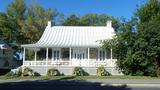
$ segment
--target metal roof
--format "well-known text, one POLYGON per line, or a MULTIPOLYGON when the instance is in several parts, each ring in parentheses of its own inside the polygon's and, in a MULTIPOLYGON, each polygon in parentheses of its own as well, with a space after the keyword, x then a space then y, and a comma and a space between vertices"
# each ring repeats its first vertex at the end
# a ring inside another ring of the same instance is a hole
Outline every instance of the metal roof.
POLYGON ((42 48, 49 47, 57 47, 55 48, 62 47, 66 48, 73 47, 101 47, 101 46, 98 41, 101 40, 108 39, 112 39, 115 34, 115 32, 113 28, 112 27, 102 26, 56 26, 50 27, 52 26, 48 25, 45 30, 42 36, 38 42, 34 44, 30 44, 20 45, 23 47, 30 48, 34 48, 38 47, 42 48))

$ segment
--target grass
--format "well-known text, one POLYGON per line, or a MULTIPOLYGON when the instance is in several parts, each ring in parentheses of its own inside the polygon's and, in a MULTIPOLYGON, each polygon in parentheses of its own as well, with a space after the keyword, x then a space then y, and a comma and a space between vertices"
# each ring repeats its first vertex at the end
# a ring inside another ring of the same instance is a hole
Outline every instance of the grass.
POLYGON ((140 76, 132 76, 118 75, 114 75, 110 76, 76 76, 75 80, 76 79, 156 79, 159 77, 154 77, 140 76))
POLYGON ((97 75, 93 76, 95 75, 89 76, 75 76, 67 75, 65 76, 32 76, 18 77, 12 77, 0 76, 0 79, 37 79, 41 80, 48 79, 70 79, 68 78, 73 79, 71 78, 76 79, 160 79, 159 77, 154 77, 140 76, 130 76, 120 75, 122 76, 118 75, 106 76, 95 76, 97 75))

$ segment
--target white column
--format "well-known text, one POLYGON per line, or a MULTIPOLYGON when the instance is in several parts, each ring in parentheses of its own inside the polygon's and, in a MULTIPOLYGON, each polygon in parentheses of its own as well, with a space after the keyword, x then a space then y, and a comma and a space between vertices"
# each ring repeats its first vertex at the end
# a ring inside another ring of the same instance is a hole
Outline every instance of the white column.
POLYGON ((88 48, 88 68, 90 65, 90 48, 88 48))
POLYGON ((112 47, 111 50, 111 66, 113 66, 112 55, 112 47))
POLYGON ((36 57, 37 59, 37 51, 33 51, 35 52, 35 58, 34 56, 35 61, 37 61, 36 57))
POLYGON ((70 54, 69 55, 70 64, 72 67, 72 62, 71 58, 72 60, 71 55, 71 47, 69 51, 70 54))
POLYGON ((112 59, 112 47, 111 49, 111 61, 112 59))
POLYGON ((46 65, 47 67, 48 57, 48 48, 46 48, 46 65))
POLYGON ((47 69, 48 63, 47 65, 48 61, 48 48, 46 48, 46 73, 47 75, 48 67, 47 69))
POLYGON ((24 66, 25 58, 25 49, 24 47, 23 56, 23 64, 24 66))
POLYGON ((22 72, 21 76, 22 78, 24 74, 22 73, 24 73, 24 69, 25 65, 24 66, 25 60, 25 49, 24 47, 23 54, 23 59, 22 72))

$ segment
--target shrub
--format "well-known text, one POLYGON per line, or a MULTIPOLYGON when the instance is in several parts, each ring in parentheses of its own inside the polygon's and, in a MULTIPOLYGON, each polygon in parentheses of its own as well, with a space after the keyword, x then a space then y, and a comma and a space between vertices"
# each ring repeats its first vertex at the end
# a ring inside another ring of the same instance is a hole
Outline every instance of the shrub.
POLYGON ((6 74, 5 75, 5 76, 16 77, 23 75, 22 74, 22 68, 20 68, 17 70, 11 71, 6 74))
POLYGON ((72 73, 72 75, 79 76, 83 76, 88 74, 83 70, 83 68, 82 67, 74 67, 72 73))
POLYGON ((6 74, 5 75, 5 76, 10 77, 16 76, 16 74, 12 71, 11 71, 6 74))
POLYGON ((48 69, 47 74, 49 76, 59 76, 60 74, 60 73, 58 69, 48 69))
POLYGON ((109 72, 106 71, 105 67, 101 66, 97 68, 97 75, 100 76, 105 76, 110 75, 109 72))
POLYGON ((34 76, 41 76, 41 74, 37 72, 34 72, 34 76))
POLYGON ((16 76, 20 76, 24 73, 22 73, 22 68, 20 68, 16 71, 15 72, 15 73, 16 76))
POLYGON ((32 69, 28 67, 26 67, 25 69, 24 67, 23 75, 26 76, 34 76, 34 72, 33 69, 32 69))
POLYGON ((27 67, 23 69, 23 72, 21 67, 20 69, 19 67, 19 69, 15 71, 11 71, 6 74, 5 76, 13 76, 14 78, 14 76, 18 77, 23 75, 24 76, 33 76, 35 73, 31 68, 27 67))

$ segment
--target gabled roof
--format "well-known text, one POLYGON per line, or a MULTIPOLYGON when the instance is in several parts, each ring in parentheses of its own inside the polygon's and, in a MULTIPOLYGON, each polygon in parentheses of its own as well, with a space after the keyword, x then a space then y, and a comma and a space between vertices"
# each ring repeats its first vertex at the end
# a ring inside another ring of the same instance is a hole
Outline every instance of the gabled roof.
POLYGON ((47 47, 67 47, 65 48, 74 47, 101 47, 101 45, 96 41, 107 39, 112 39, 112 38, 115 34, 114 29, 112 27, 104 26, 56 26, 50 27, 52 26, 48 25, 45 30, 42 36, 38 42, 34 44, 30 44, 22 45, 22 47, 30 48, 37 47, 42 47, 40 48, 47 47))

